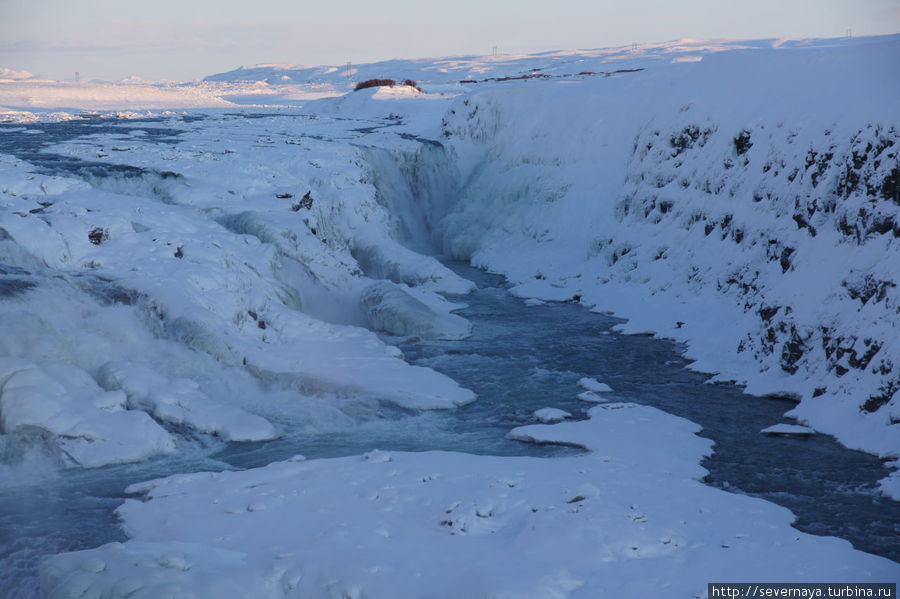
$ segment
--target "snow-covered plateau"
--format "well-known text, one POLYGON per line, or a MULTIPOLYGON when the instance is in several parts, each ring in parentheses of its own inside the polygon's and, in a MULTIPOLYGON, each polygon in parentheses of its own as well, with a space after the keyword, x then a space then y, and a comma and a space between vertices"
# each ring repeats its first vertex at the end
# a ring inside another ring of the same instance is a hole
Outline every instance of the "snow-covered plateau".
MULTIPOLYGON (((260 64, 187 84, 46 82, 19 75, 0 82, 0 485, 27 495, 64 470, 206 458, 222 447, 337 431, 485 401, 444 374, 406 361, 400 348, 431 340, 465 340, 473 328, 458 312, 474 285, 434 257, 451 257, 503 275, 534 310, 563 300, 628 319, 617 327, 623 333, 649 333, 681 342, 693 369, 746 387, 748 404, 765 395, 791 398, 796 426, 777 425, 768 432, 828 433, 845 445, 894 462, 900 457, 900 79, 900 35, 850 40, 683 42, 604 50, 387 62, 343 68, 260 64), (381 76, 419 83, 351 91, 354 82, 381 76)), ((180 474, 133 485, 116 513, 129 540, 51 557, 40 567, 41 596, 62 597, 593 597, 704 596, 712 581, 900 582, 900 564, 853 549, 847 541, 796 531, 790 511, 758 498, 706 486, 701 461, 715 449, 688 420, 616 397, 621 386, 597 372, 577 379, 584 412, 562 411, 550 398, 506 436, 527 443, 569 445, 585 452, 564 457, 494 456, 455 452, 371 451, 363 455, 282 461, 247 470, 180 474)), ((900 471, 893 471, 876 491, 900 498, 900 471)))

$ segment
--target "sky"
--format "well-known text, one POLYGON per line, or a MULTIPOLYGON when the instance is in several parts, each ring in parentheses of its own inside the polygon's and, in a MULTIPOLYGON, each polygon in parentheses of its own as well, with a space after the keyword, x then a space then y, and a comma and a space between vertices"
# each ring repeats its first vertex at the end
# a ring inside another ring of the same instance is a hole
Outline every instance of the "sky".
POLYGON ((723 38, 736 39, 842 37, 850 30, 854 36, 900 33, 900 0, 520 0, 514 3, 501 0, 328 0, 316 2, 297 0, 0 0, 0 67, 59 80, 90 79, 118 80, 132 76, 153 80, 189 80, 258 63, 331 64, 360 63, 391 59, 491 53, 495 46, 500 53, 528 53, 552 50, 596 48, 688 38, 723 38))

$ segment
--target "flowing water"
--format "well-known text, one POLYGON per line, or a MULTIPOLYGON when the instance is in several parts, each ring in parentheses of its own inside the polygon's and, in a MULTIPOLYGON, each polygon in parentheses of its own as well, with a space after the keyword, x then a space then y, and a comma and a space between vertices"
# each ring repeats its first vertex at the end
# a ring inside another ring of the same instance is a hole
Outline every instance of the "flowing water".
POLYGON ((374 448, 414 451, 437 449, 496 455, 562 455, 576 450, 523 444, 504 438, 509 429, 534 422, 533 411, 546 407, 561 408, 582 419, 592 404, 577 399, 580 377, 593 377, 612 386, 614 393, 604 395, 610 400, 647 404, 702 425, 702 435, 715 441, 714 455, 704 461, 706 483, 735 492, 755 495, 790 508, 798 518, 794 526, 808 533, 844 537, 859 549, 900 561, 900 503, 879 494, 876 483, 890 473, 877 457, 843 447, 830 436, 819 434, 809 437, 763 435, 761 430, 779 422, 792 422, 782 416, 796 404, 786 399, 752 397, 733 384, 706 384, 707 376, 691 371, 677 344, 644 336, 620 335, 611 330, 620 320, 567 302, 531 306, 507 293, 505 279, 459 263, 447 263, 461 275, 478 283, 474 293, 450 298, 468 306, 458 313, 474 324, 472 337, 457 341, 436 340, 399 344, 409 362, 441 371, 478 394, 478 401, 454 410, 429 413, 367 425, 367 432, 349 431, 332 446, 336 438, 331 434, 315 438, 281 440, 253 447, 232 445, 216 457, 238 467, 249 467, 300 453, 313 457, 359 453, 374 448))
MULTIPOLYGON (((400 347, 408 361, 439 370, 478 394, 478 401, 458 409, 420 413, 384 406, 369 407, 357 425, 317 433, 282 422, 276 423, 287 432, 282 438, 265 443, 231 444, 182 432, 182 456, 90 470, 58 470, 37 452, 32 458, 27 449, 41 439, 7 436, 1 454, 20 463, 16 470, 0 463, 0 597, 28 599, 37 595, 37 566, 42 556, 125 540, 113 513, 129 484, 174 473, 256 467, 301 453, 312 459, 357 454, 374 449, 418 451, 437 449, 496 455, 530 455, 550 458, 578 451, 572 448, 530 445, 507 440, 504 435, 513 427, 534 422, 533 411, 545 407, 562 408, 580 419, 591 405, 577 399, 579 378, 589 376, 609 384, 614 390, 609 399, 647 404, 700 423, 704 435, 715 441, 715 454, 704 462, 708 483, 736 492, 757 495, 790 508, 797 516, 796 527, 810 533, 845 537, 858 548, 900 561, 900 504, 878 495, 875 484, 889 473, 877 457, 846 449, 825 434, 805 438, 764 436, 759 430, 784 420, 782 414, 793 406, 790 401, 752 397, 731 385, 707 384, 705 376, 690 371, 676 344, 647 337, 618 335, 611 329, 619 320, 566 302, 531 306, 509 294, 503 279, 456 262, 447 264, 479 287, 471 294, 450 298, 468 306, 459 312, 473 324, 473 336, 460 341, 386 339, 400 347)), ((18 147, 33 162, 50 171, 76 173, 87 178, 144 175, 145 171, 111 173, 91 164, 47 158, 37 145, 18 147)), ((1 274, 39 286, 39 278, 11 271, 1 274)), ((176 135, 172 130, 147 128, 168 144, 176 135)), ((44 134, 56 132, 52 126, 44 125, 44 134)), ((10 287, 10 294, 28 290, 10 287)))
MULTIPOLYGON (((460 299, 471 306, 460 313, 476 325, 471 340, 434 342, 406 349, 407 358, 445 373, 480 394, 479 401, 456 411, 455 424, 469 435, 488 428, 487 421, 505 427, 523 423, 531 411, 547 406, 562 408, 576 415, 590 407, 576 398, 579 378, 589 376, 611 385, 614 391, 608 399, 647 404, 688 419, 703 426, 701 435, 715 440, 714 455, 702 464, 709 472, 705 482, 737 492, 758 496, 790 508, 798 518, 794 526, 808 533, 843 537, 862 550, 900 561, 900 503, 878 494, 876 482, 890 473, 879 458, 843 447, 830 436, 819 434, 809 437, 762 435, 759 430, 780 422, 791 422, 782 415, 796 404, 788 400, 747 395, 736 385, 706 383, 707 377, 690 370, 678 344, 645 336, 615 334, 611 328, 622 320, 589 311, 574 303, 558 303, 530 306, 506 293, 504 279, 458 264, 453 266, 460 274, 479 283, 479 291, 460 299)), ((502 447, 502 442, 494 440, 493 447, 502 447)))

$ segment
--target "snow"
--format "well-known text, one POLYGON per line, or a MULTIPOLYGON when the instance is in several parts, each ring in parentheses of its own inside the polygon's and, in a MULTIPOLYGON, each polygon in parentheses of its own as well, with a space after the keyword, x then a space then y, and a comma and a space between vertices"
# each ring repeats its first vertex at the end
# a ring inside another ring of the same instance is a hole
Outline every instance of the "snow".
POLYGON ((0 107, 12 108, 24 112, 49 109, 92 110, 115 110, 126 106, 129 110, 180 109, 232 105, 219 97, 216 88, 208 90, 198 86, 187 87, 153 84, 73 83, 45 81, 32 81, 26 78, 14 78, 18 81, 6 82, 0 80, 0 107))
POLYGON ((602 393, 611 392, 614 390, 608 385, 598 381, 596 379, 584 377, 577 382, 577 385, 593 393, 602 393))
POLYGON ((436 592, 444 596, 563 597, 644 597, 656 595, 703 596, 709 580, 812 581, 884 581, 897 579, 897 564, 853 550, 848 542, 800 533, 788 526, 794 517, 787 510, 758 499, 714 489, 698 482, 705 472, 696 462, 710 451, 710 441, 696 436, 698 426, 655 409, 627 403, 593 408, 587 421, 517 428, 516 435, 541 443, 563 443, 589 447, 590 454, 562 459, 503 458, 440 452, 412 453, 375 451, 364 456, 277 463, 249 471, 176 475, 129 488, 143 497, 127 500, 117 511, 131 540, 50 558, 40 572, 45 598, 194 595, 205 596, 419 597, 436 592))
MULTIPOLYGON (((39 366, 49 359, 77 367, 97 387, 128 396, 119 414, 97 409, 93 422, 136 422, 116 435, 96 424, 68 430, 94 400, 54 400, 39 414, 23 414, 21 391, 5 388, 0 398, 5 434, 21 426, 42 426, 69 447, 71 436, 91 440, 93 457, 75 460, 91 467, 175 451, 172 439, 153 419, 233 441, 261 441, 281 434, 262 412, 271 412, 294 422, 329 395, 336 407, 359 400, 391 402, 412 409, 446 408, 471 402, 475 395, 438 373, 406 364, 397 351, 360 326, 391 325, 398 333, 459 338, 468 334, 469 324, 451 312, 459 307, 435 294, 439 291, 465 292, 472 286, 433 259, 404 249, 388 235, 389 219, 358 178, 342 170, 355 151, 343 142, 309 141, 319 146, 318 159, 331 155, 333 172, 320 174, 322 163, 310 159, 300 171, 288 158, 265 167, 246 158, 259 151, 271 160, 273 148, 263 132, 247 134, 244 122, 225 119, 217 132, 196 127, 184 145, 158 145, 143 126, 55 147, 58 152, 115 166, 115 158, 144 169, 139 175, 85 179, 36 173, 28 164, 8 157, 1 162, 0 261, 28 272, 23 293, 4 297, 2 355, 24 359, 39 366), (381 259, 380 275, 398 279, 398 284, 362 277, 350 250, 360 229, 359 244, 381 259), (293 211, 294 198, 277 198, 290 188, 297 198, 312 189, 313 205, 293 211), (231 122, 233 153, 224 153, 222 138, 231 122), (363 227, 367 220, 381 223, 385 229, 363 227), (344 185, 352 189, 340 202, 344 185), (372 304, 362 310, 364 295, 372 304)), ((44 402, 63 393, 48 381, 44 402)), ((284 154, 308 153, 294 144, 282 143, 284 154)), ((285 133, 281 139, 293 142, 303 137, 285 133)))
POLYGON ((175 449, 174 439, 144 412, 125 410, 125 395, 120 391, 103 391, 85 371, 67 364, 56 362, 33 363, 23 359, 1 358, 0 364, 0 423, 4 432, 11 433, 31 427, 41 429, 57 436, 57 445, 64 460, 72 465, 94 467, 120 462, 136 461, 158 455, 173 453, 175 449))
POLYGON ((619 330, 628 333, 651 333, 686 343, 692 368, 715 374, 715 380, 743 383, 750 394, 791 394, 801 401, 789 415, 856 448, 888 457, 898 456, 896 363, 900 360, 895 329, 897 258, 895 180, 898 164, 897 80, 882 75, 893 70, 899 39, 891 36, 854 43, 820 41, 706 53, 702 61, 650 66, 643 71, 572 81, 533 80, 487 83, 454 101, 443 125, 464 183, 456 203, 435 229, 442 250, 509 277, 516 295, 548 301, 573 301, 629 319, 619 330))
POLYGON ((760 432, 764 434, 777 435, 790 435, 807 436, 815 434, 815 430, 805 426, 800 425, 780 424, 776 424, 761 430, 760 432))
POLYGON ((608 398, 598 394, 592 391, 587 391, 580 393, 576 396, 579 400, 588 402, 593 403, 604 403, 608 401, 608 398))
POLYGON ((179 424, 185 424, 203 433, 215 434, 231 441, 260 441, 272 439, 277 436, 276 430, 268 421, 238 408, 214 402, 201 390, 196 382, 185 378, 168 379, 144 365, 121 362, 110 362, 100 367, 97 380, 107 389, 122 389, 125 393, 130 407, 144 409, 158 420, 179 424))
POLYGON ((900 471, 896 470, 891 473, 892 474, 879 482, 879 487, 882 493, 896 500, 900 501, 900 471))
MULTIPOLYGON (((505 275, 512 293, 537 304, 566 300, 628 319, 618 329, 682 342, 693 368, 745 385, 749 394, 788 394, 800 401, 788 416, 851 447, 898 458, 900 337, 896 333, 899 35, 857 41, 684 42, 530 56, 456 57, 356 65, 353 77, 415 78, 427 94, 402 86, 355 91, 339 68, 264 64, 186 84, 68 84, 8 75, 0 85, 4 134, 45 143, 26 157, 80 160, 80 170, 0 153, 0 437, 36 430, 65 465, 86 468, 191 451, 187 436, 217 437, 220 441, 267 441, 289 430, 329 431, 377 416, 385 403, 403 410, 448 409, 475 401, 475 394, 434 370, 410 365, 386 336, 462 339, 470 326, 443 295, 464 293, 473 287, 428 254, 446 254, 505 275), (92 128, 76 139, 59 140, 57 122, 92 128), (114 111, 101 120, 83 120, 80 111, 114 111)), ((690 422, 644 406, 614 401, 605 382, 584 378, 578 398, 596 404, 586 420, 517 427, 510 439, 583 448, 585 453, 557 459, 372 451, 363 456, 305 460, 299 457, 252 470, 174 476, 134 486, 118 513, 130 540, 51 558, 41 571, 44 597, 197 596, 417 597, 434 592, 458 597, 702 596, 709 580, 827 581, 898 580, 897 564, 861 553, 845 541, 797 533, 787 509, 703 485, 700 462, 713 449, 690 422)), ((532 414, 542 422, 568 417, 552 406, 532 414)), ((898 476, 881 481, 882 492, 898 498, 898 476)))
POLYGON ((637 68, 660 65, 679 60, 694 61, 709 53, 757 48, 794 47, 809 44, 808 40, 770 40, 748 41, 720 40, 686 40, 581 50, 566 50, 527 55, 505 54, 497 56, 456 56, 405 60, 398 59, 366 64, 352 65, 350 73, 344 65, 318 66, 281 64, 276 63, 253 65, 205 77, 206 82, 257 82, 271 85, 288 81, 298 84, 331 84, 346 83, 349 76, 354 82, 387 77, 399 81, 409 79, 432 86, 445 86, 463 81, 470 83, 493 79, 542 76, 565 77, 603 75, 625 68, 637 68))
POLYGON ((8 68, 0 67, 0 82, 30 79, 34 77, 30 72, 22 70, 23 71, 18 71, 8 68))
POLYGON ((572 414, 564 410, 551 407, 546 407, 533 412, 533 416, 541 422, 541 423, 548 424, 559 422, 572 417, 572 414))
POLYGON ((439 314, 396 284, 388 281, 380 281, 371 285, 364 290, 361 297, 361 305, 372 329, 403 336, 417 336, 421 338, 430 338, 461 339, 470 335, 471 327, 467 321, 461 317, 451 314, 439 314))
MULTIPOLYGON (((1 226, 17 244, 56 269, 73 266, 116 279, 117 284, 151 303, 144 306, 160 317, 167 335, 226 364, 246 367, 266 382, 288 376, 303 388, 369 394, 409 406, 450 406, 471 401, 473 396, 438 374, 407 366, 394 350, 353 325, 368 324, 359 302, 373 281, 361 278, 349 245, 376 247, 369 255, 391 256, 391 267, 381 267, 383 274, 405 282, 393 295, 417 306, 438 330, 434 334, 465 335, 469 325, 450 313, 455 307, 428 290, 462 292, 472 287, 433 259, 405 250, 383 230, 363 226, 367 219, 387 225, 389 220, 358 180, 362 175, 342 171, 355 150, 347 146, 283 133, 280 148, 263 133, 246 135, 243 121, 226 119, 222 131, 208 132, 200 126, 182 146, 158 146, 144 136, 108 137, 109 146, 131 148, 108 154, 107 161, 119 158, 148 169, 142 176, 98 181, 100 189, 70 180, 37 176, 33 188, 56 186, 54 204, 38 219, 29 212, 37 203, 20 195, 11 198, 1 226), (318 148, 318 157, 332 156, 330 168, 311 158, 300 171, 287 157, 311 152, 292 143, 299 140, 318 148), (310 188, 315 199, 310 209, 290 210, 296 199, 276 197, 288 188, 299 197, 310 188), (271 161, 278 152, 285 156, 264 167, 246 158, 259 152, 271 161), (224 153, 221 137, 231 127, 233 143, 238 149, 224 153), (153 200, 136 208, 128 197, 149 197, 153 200), (101 244, 90 242, 89 232, 101 230, 101 244)), ((94 139, 90 145, 72 144, 56 149, 73 156, 95 158, 94 139)), ((305 132, 309 123, 300 121, 296 133, 305 132)), ((22 162, 9 165, 22 173, 22 162)))

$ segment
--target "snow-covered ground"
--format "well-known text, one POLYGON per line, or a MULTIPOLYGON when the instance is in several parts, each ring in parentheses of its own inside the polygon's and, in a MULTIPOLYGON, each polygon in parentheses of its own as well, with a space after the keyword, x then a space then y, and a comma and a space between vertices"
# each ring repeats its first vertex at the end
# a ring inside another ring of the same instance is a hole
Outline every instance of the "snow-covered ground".
POLYGON ((133 487, 130 491, 145 493, 149 501, 130 499, 118 510, 131 541, 51 558, 42 570, 42 588, 47 597, 164 597, 188 589, 197 597, 513 597, 542 599, 554 597, 704 597, 707 582, 724 580, 811 581, 895 581, 900 573, 898 563, 852 550, 844 540, 806 535, 789 527, 793 514, 766 501, 712 489, 695 480, 705 473, 696 463, 710 448, 710 442, 695 435, 698 426, 651 408, 624 403, 595 407, 586 421, 522 427, 513 433, 533 441, 578 444, 591 449, 587 456, 553 459, 494 457, 441 452, 409 453, 374 451, 359 457, 304 461, 302 457, 243 472, 179 475, 133 487))
MULTIPOLYGON (((399 336, 460 338, 469 328, 440 293, 464 293, 471 285, 426 254, 442 251, 506 275, 522 297, 573 301, 629 318, 624 332, 650 332, 686 342, 694 367, 746 385, 751 393, 788 393, 799 401, 793 416, 851 446, 892 458, 900 457, 900 338, 897 334, 900 216, 900 80, 896 76, 900 36, 849 41, 681 43, 531 56, 399 61, 358 66, 351 77, 414 78, 426 92, 405 86, 351 92, 342 69, 260 65, 189 84, 61 84, 18 77, 1 82, 0 179, 0 445, 10 447, 34 436, 67 466, 97 466, 183 451, 186 430, 231 441, 271 440, 286 428, 349 426, 389 403, 409 410, 449 408, 475 400, 473 394, 433 370, 411 366, 371 331, 399 336), (121 111, 107 120, 81 122, 81 110, 121 111)), ((782 507, 703 486, 698 461, 711 449, 693 424, 650 408, 616 402, 605 383, 583 380, 591 419, 515 429, 512 438, 583 446, 587 455, 556 460, 378 452, 351 458, 285 462, 246 472, 176 476, 134 487, 150 501, 128 500, 119 512, 131 541, 51 559, 43 570, 42 590, 47 597, 206 595, 291 597, 470 596, 547 597, 703 595, 709 580, 898 580, 900 565, 855 551, 845 542, 797 533, 782 507)), ((19 475, 15 464, 0 471, 12 483, 19 475)), ((882 486, 896 496, 898 476, 882 486)))
POLYGON ((340 96, 348 90, 348 84, 338 85, 311 84, 303 85, 268 85, 264 82, 230 83, 201 82, 184 84, 124 81, 118 83, 97 81, 83 82, 62 82, 25 78, 0 78, 0 122, 23 122, 43 120, 66 120, 77 118, 102 116, 124 118, 139 118, 160 111, 217 107, 234 107, 242 104, 259 105, 291 105, 317 99, 340 96))

